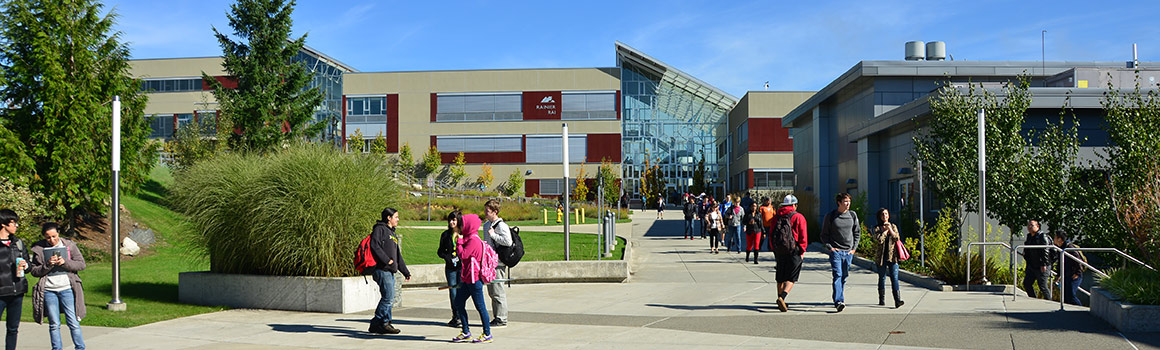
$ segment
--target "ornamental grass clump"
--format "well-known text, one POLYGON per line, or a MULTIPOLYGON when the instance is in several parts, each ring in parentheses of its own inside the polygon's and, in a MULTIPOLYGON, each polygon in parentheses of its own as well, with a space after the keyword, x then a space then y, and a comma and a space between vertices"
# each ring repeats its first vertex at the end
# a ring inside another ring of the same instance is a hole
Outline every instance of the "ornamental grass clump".
POLYGON ((352 262, 354 251, 360 240, 367 235, 385 207, 397 207, 401 200, 398 188, 381 163, 371 158, 341 153, 326 145, 303 144, 267 154, 223 154, 192 166, 178 177, 172 191, 172 205, 188 217, 199 246, 209 255, 212 273, 334 277, 356 275, 352 262))
POLYGON ((1116 269, 1108 272, 1108 277, 1099 279, 1100 285, 1131 303, 1143 305, 1160 305, 1160 272, 1137 266, 1131 266, 1126 268, 1116 269))

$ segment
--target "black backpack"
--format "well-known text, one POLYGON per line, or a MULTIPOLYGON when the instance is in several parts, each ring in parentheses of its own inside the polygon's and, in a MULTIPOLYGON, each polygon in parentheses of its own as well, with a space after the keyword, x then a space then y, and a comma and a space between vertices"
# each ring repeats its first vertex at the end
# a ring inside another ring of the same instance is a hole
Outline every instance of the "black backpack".
POLYGON ((496 251, 500 262, 509 267, 513 267, 517 265, 525 254, 523 243, 519 234, 520 228, 517 226, 509 226, 509 230, 511 234, 512 242, 511 246, 507 246, 497 245, 496 251))
POLYGON ((775 225, 771 231, 771 236, 769 239, 771 250, 776 254, 784 255, 797 254, 800 248, 792 229, 792 217, 796 214, 796 210, 785 215, 778 216, 775 225))

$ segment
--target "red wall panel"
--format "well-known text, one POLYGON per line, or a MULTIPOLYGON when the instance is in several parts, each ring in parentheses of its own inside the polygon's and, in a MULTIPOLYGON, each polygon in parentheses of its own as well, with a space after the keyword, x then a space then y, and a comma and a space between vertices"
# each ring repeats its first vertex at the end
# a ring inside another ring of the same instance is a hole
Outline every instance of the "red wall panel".
POLYGON ((437 107, 437 94, 435 93, 431 93, 430 96, 430 119, 431 123, 436 121, 437 107))
MULTIPOLYGON (((237 78, 230 76, 216 76, 213 78, 222 84, 223 88, 230 89, 236 89, 238 84, 237 78)), ((203 90, 211 90, 208 84, 203 84, 203 90)))
POLYGON ((747 185, 747 189, 750 189, 755 187, 754 174, 754 170, 752 169, 748 169, 747 172, 747 178, 748 176, 747 185))
POLYGON ((524 184, 525 192, 525 197, 533 197, 533 195, 539 194, 539 179, 525 179, 525 186, 524 184))
POLYGON ((748 118, 749 126, 749 152, 793 152, 793 143, 789 136, 789 130, 783 127, 780 118, 748 118))
POLYGON ((622 106, 621 108, 622 100, 622 95, 620 90, 616 90, 615 110, 616 109, 617 120, 621 120, 622 106))
POLYGON ((587 134, 587 139, 586 144, 587 150, 587 162, 601 162, 603 158, 607 157, 611 162, 616 163, 621 162, 621 134, 587 134))
MULTIPOLYGON (((467 164, 478 164, 487 163, 491 164, 514 163, 524 163, 526 158, 524 152, 465 152, 465 159, 467 164)), ((452 153, 450 152, 446 153, 440 152, 442 164, 448 164, 453 163, 458 152, 452 153)))
POLYGON ((386 96, 387 110, 387 133, 386 138, 387 148, 387 152, 392 153, 397 153, 399 148, 399 138, 398 134, 399 130, 399 117, 398 94, 389 94, 386 96))
POLYGON ((524 120, 557 120, 561 119, 561 91, 524 91, 522 97, 522 112, 524 120))

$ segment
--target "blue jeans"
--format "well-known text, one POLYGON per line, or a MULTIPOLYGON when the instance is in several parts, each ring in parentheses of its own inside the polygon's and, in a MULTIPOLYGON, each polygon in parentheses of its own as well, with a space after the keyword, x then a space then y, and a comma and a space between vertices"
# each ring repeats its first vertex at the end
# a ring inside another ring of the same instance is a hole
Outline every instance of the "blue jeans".
POLYGON ((1070 304, 1082 306, 1082 304, 1078 296, 1078 290, 1083 280, 1082 274, 1080 277, 1074 279, 1069 276, 1068 275, 1065 279, 1064 301, 1070 304))
MULTIPOLYGON (((740 252, 745 244, 746 240, 744 234, 744 226, 735 226, 734 228, 736 237, 734 241, 735 245, 734 246, 734 251, 740 252)), ((734 214, 737 215, 739 214, 734 214)))
POLYGON ((23 310, 24 302, 24 293, 0 297, 0 312, 5 313, 4 318, 7 322, 4 325, 7 331, 4 337, 4 350, 16 350, 16 332, 20 327, 20 311, 23 310))
POLYGON ((460 283, 455 302, 453 305, 461 323, 461 329, 464 334, 470 334, 466 309, 466 301, 469 296, 472 299, 475 307, 478 310, 483 329, 485 335, 490 335, 490 320, 483 293, 484 287, 482 281, 477 281, 471 284, 464 283, 460 283))
POLYGON ((852 260, 852 252, 839 250, 830 252, 829 260, 832 268, 833 284, 833 300, 835 304, 844 303, 844 296, 843 292, 844 286, 849 275, 849 271, 852 260))
POLYGON ((687 237, 691 237, 693 235, 694 229, 693 218, 689 218, 685 220, 685 234, 683 234, 687 237))
POLYGON ((63 348, 60 332, 60 314, 62 310, 65 314, 67 326, 70 329, 71 337, 76 350, 81 350, 85 349, 82 333, 75 311, 75 300, 72 288, 67 290, 56 292, 46 290, 44 299, 46 315, 49 323, 49 329, 51 345, 53 350, 59 350, 63 348))
POLYGON ((457 270, 444 271, 448 285, 453 288, 448 288, 450 304, 452 308, 452 320, 458 319, 458 314, 455 310, 455 302, 458 292, 457 286, 459 283, 459 277, 458 279, 459 271, 457 270))
POLYGON ((372 324, 383 324, 392 322, 391 310, 394 301, 395 283, 395 278, 393 274, 387 271, 375 268, 372 274, 374 281, 378 284, 381 298, 375 310, 374 316, 371 321, 372 324))
POLYGON ((885 279, 889 276, 891 280, 892 291, 899 292, 900 289, 898 279, 899 263, 886 263, 886 265, 878 266, 878 276, 879 274, 878 287, 879 292, 884 290, 885 279))

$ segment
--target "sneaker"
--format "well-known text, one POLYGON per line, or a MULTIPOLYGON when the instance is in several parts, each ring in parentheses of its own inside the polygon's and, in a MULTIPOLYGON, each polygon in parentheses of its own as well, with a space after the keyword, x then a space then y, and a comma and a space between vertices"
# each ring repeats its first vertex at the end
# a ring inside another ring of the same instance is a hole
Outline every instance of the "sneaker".
POLYGON ((472 337, 473 336, 469 333, 462 333, 461 331, 461 333, 452 339, 451 341, 456 343, 470 341, 472 337))
POLYGON ((402 332, 389 323, 384 326, 385 332, 387 334, 398 334, 402 332))
POLYGON ((492 342, 493 338, 492 335, 488 334, 484 334, 472 340, 472 343, 488 343, 492 342))
POLYGON ((846 305, 844 303, 840 302, 836 305, 837 312, 842 312, 844 309, 846 305))
POLYGON ((461 326, 461 324, 458 319, 451 319, 450 321, 446 323, 446 326, 454 328, 457 328, 461 326))
POLYGON ((777 299, 777 303, 778 309, 782 312, 786 312, 788 311, 788 307, 784 300, 784 298, 780 297, 777 299))
MULTIPOLYGON (((498 319, 493 319, 490 323, 490 327, 504 327, 508 326, 506 321, 502 321, 498 319)), ((489 338, 490 340, 490 335, 489 338)))

